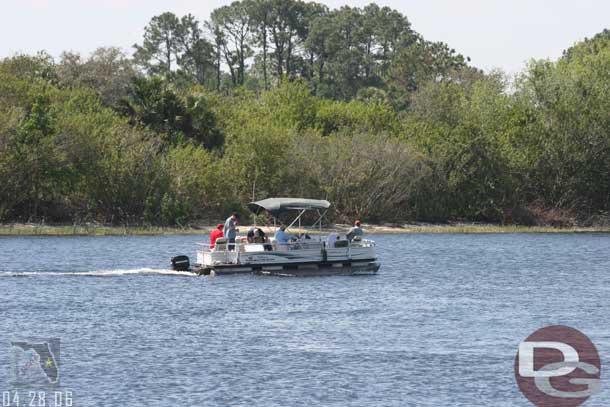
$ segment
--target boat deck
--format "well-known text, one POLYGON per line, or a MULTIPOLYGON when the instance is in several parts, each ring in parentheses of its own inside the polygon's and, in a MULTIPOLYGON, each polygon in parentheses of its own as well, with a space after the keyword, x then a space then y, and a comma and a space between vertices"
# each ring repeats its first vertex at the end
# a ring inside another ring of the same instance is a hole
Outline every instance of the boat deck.
POLYGON ((328 247, 324 241, 307 239, 280 245, 273 243, 250 243, 238 242, 231 251, 229 245, 221 245, 213 250, 206 249, 197 251, 197 262, 195 270, 201 274, 209 274, 213 271, 216 275, 225 274, 237 274, 250 273, 266 275, 334 275, 373 274, 377 272, 379 268, 374 249, 374 242, 367 240, 362 240, 355 242, 342 241, 338 246, 328 247))

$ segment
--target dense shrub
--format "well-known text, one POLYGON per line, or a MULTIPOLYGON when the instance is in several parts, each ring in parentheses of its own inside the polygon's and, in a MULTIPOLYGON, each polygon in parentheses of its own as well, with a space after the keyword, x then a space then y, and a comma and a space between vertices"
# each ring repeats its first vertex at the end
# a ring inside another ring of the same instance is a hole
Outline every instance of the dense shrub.
POLYGON ((240 88, 222 94, 194 84, 178 85, 171 78, 136 76, 126 81, 129 63, 107 50, 103 66, 116 66, 120 74, 105 73, 117 85, 95 80, 97 58, 84 68, 73 61, 56 64, 46 55, 8 57, 0 66, 0 220, 95 221, 110 223, 184 224, 195 221, 213 222, 252 199, 291 195, 328 199, 334 203, 331 218, 343 221, 357 216, 375 222, 416 220, 429 221, 469 220, 564 226, 607 219, 610 202, 610 39, 604 34, 570 48, 558 62, 534 61, 512 84, 499 71, 485 75, 466 67, 447 65, 443 75, 421 74, 403 102, 407 109, 395 110, 384 90, 365 86, 352 101, 327 100, 314 95, 306 80, 285 80, 280 86, 258 93, 240 88))

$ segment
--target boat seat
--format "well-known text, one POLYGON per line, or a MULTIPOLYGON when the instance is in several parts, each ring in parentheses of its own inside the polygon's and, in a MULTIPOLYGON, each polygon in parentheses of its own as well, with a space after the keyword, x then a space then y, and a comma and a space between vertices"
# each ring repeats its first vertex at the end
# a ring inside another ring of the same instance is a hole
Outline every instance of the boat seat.
POLYGON ((217 251, 226 251, 227 249, 228 238, 218 238, 215 243, 215 247, 214 250, 217 251))
POLYGON ((334 247, 339 248, 341 248, 348 247, 349 243, 349 241, 347 240, 338 240, 336 241, 335 242, 334 247))

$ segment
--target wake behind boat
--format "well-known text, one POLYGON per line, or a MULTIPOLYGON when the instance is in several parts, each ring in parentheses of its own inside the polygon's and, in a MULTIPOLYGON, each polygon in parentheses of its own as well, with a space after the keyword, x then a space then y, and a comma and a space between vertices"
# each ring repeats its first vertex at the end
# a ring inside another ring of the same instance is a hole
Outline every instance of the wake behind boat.
POLYGON ((185 256, 177 256, 172 259, 173 269, 181 271, 190 271, 206 275, 212 273, 219 275, 226 274, 251 273, 265 275, 306 276, 375 274, 381 265, 377 262, 374 241, 357 236, 351 239, 334 233, 323 236, 322 231, 322 223, 330 205, 329 201, 298 198, 271 198, 247 204, 248 208, 255 216, 264 211, 272 215, 275 226, 279 217, 291 212, 297 215, 286 228, 286 232, 296 224, 301 231, 304 214, 313 214, 316 219, 308 229, 319 232, 311 237, 307 234, 302 234, 297 238, 287 242, 280 242, 273 238, 237 236, 235 245, 224 238, 218 238, 213 246, 208 243, 199 243, 204 247, 196 251, 197 260, 191 269, 189 257, 185 256))

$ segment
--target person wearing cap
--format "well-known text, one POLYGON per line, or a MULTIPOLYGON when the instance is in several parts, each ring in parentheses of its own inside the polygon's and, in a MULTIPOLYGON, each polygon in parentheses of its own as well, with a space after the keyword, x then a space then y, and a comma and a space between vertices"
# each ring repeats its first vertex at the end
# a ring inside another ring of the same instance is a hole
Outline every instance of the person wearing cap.
POLYGON ((235 242, 237 231, 236 227, 239 219, 239 215, 234 211, 231 216, 227 218, 224 224, 224 237, 227 238, 228 244, 228 249, 231 251, 235 249, 235 242))
POLYGON ((354 223, 354 227, 351 228, 346 235, 346 238, 351 241, 352 240, 357 236, 363 236, 364 232, 362 228, 361 229, 361 224, 360 220, 356 220, 354 223))
POLYGON ((223 230, 224 225, 220 223, 216 225, 216 229, 213 230, 210 234, 210 249, 214 249, 215 247, 216 239, 224 237, 223 230))

